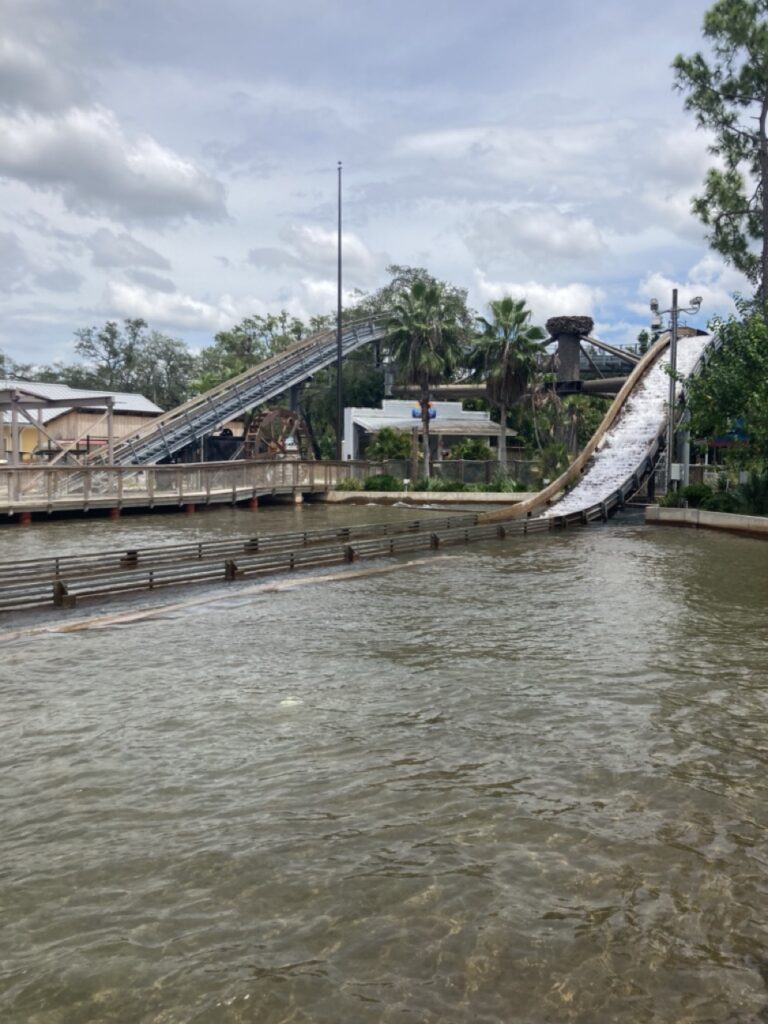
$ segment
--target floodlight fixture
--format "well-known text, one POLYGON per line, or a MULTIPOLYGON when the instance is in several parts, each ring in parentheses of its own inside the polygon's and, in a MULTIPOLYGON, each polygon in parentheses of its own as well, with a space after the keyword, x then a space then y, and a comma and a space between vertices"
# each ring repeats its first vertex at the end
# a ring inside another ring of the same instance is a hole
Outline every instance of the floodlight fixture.
POLYGON ((659 304, 658 299, 652 298, 650 301, 650 309, 653 314, 658 314, 659 310, 659 304))

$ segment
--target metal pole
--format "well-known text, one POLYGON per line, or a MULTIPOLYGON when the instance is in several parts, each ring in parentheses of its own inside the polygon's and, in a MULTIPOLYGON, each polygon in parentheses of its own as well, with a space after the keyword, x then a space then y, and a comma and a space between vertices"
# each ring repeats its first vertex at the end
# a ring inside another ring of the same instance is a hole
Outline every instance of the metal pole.
POLYGON ((19 466, 20 458, 19 429, 18 414, 18 407, 14 398, 12 396, 11 407, 11 466, 19 466))
POLYGON ((670 351, 670 381, 668 407, 667 442, 666 489, 669 493, 671 482, 672 464, 674 460, 675 410, 677 383, 676 378, 677 356, 678 311, 678 290, 673 288, 672 297, 670 351))
POLYGON ((690 433, 686 422, 686 427, 681 433, 682 459, 682 483, 683 487, 687 487, 690 482, 690 433))
POLYGON ((108 461, 110 466, 114 465, 114 422, 113 418, 114 400, 108 397, 107 402, 108 417, 107 415, 107 431, 108 461))
POLYGON ((344 427, 343 420, 342 356, 342 162, 338 161, 338 216, 337 243, 338 247, 337 284, 337 415, 336 460, 341 462, 342 456, 343 432, 344 427))

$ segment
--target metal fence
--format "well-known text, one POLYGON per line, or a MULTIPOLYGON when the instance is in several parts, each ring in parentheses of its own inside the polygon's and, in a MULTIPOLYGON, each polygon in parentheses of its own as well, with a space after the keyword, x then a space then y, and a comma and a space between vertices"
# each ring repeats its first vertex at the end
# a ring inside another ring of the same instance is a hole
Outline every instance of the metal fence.
MULTIPOLYGON (((435 461, 430 464, 433 478, 446 481, 454 481, 465 484, 490 485, 499 475, 499 462, 495 460, 451 460, 435 461)), ((533 461, 525 460, 508 459, 506 476, 527 488, 536 481, 536 465, 533 461)), ((388 460, 383 463, 384 471, 399 479, 410 479, 411 463, 407 460, 388 460)))

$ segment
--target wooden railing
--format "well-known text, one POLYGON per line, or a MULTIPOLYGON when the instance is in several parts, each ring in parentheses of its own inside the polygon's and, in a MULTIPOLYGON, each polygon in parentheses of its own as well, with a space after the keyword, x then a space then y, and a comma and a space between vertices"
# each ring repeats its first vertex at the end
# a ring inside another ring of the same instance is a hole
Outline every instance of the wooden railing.
POLYGON ((0 511, 8 512, 37 509, 144 506, 237 501, 260 495, 328 490, 343 480, 361 478, 380 470, 379 466, 364 462, 303 461, 286 459, 282 460, 140 466, 53 467, 27 466, 0 469, 0 511))

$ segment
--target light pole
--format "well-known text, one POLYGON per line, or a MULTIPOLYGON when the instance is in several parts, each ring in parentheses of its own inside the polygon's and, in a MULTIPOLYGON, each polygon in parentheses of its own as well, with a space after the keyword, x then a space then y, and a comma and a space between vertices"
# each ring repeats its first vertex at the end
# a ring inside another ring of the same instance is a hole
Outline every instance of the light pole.
POLYGON ((336 456, 338 462, 342 460, 343 427, 343 398, 342 375, 342 162, 338 161, 338 202, 337 277, 337 323, 336 327, 337 353, 337 383, 336 394, 337 416, 336 456))
POLYGON ((667 421, 665 489, 669 492, 671 481, 672 465, 674 454, 675 422, 675 414, 677 383, 676 375, 677 371, 678 319, 680 313, 691 315, 696 315, 700 309, 702 298, 697 296, 690 301, 689 306, 681 309, 678 305, 678 291, 675 287, 672 292, 672 306, 669 310, 660 311, 658 300, 653 298, 650 302, 650 308, 653 315, 651 323, 651 331, 658 331, 661 327, 663 315, 670 314, 670 378, 667 421))

